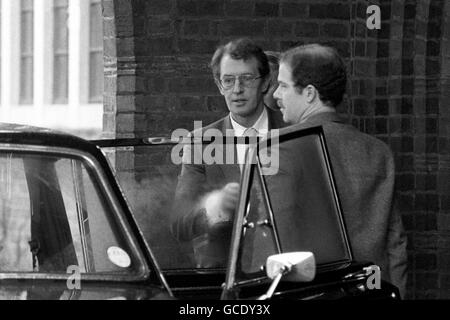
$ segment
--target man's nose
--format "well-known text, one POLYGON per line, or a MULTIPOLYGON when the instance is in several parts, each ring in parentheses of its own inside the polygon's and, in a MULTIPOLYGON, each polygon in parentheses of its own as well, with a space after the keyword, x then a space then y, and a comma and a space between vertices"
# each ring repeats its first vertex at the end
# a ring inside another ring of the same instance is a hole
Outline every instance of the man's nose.
POLYGON ((240 78, 236 78, 234 84, 233 88, 233 92, 239 92, 243 91, 243 85, 239 79, 240 78))
POLYGON ((279 89, 279 87, 278 85, 276 89, 273 93, 273 97, 277 100, 279 99, 278 93, 279 89))

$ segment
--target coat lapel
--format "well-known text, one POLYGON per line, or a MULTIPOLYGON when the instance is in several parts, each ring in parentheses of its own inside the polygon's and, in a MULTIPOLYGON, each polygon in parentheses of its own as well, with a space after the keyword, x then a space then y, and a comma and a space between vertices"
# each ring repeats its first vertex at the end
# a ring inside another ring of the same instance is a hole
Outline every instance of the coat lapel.
MULTIPOLYGON (((218 165, 225 177, 226 181, 236 181, 236 182, 240 181, 240 174, 241 174, 239 165, 237 163, 237 151, 235 143, 233 146, 234 150, 234 164, 218 165)), ((286 126, 286 123, 284 123, 281 112, 272 110, 273 109, 266 108, 268 115, 268 124, 269 130, 274 129, 282 128, 286 126)), ((226 116, 223 120, 221 130, 224 135, 227 133, 227 130, 233 130, 232 124, 229 116, 226 116)))

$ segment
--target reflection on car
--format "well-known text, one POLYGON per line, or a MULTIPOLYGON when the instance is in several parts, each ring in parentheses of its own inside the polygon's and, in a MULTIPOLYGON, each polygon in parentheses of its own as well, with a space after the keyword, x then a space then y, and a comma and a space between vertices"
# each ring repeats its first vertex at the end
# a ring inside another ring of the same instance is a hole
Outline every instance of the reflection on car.
POLYGON ((353 260, 321 128, 314 128, 279 137, 278 147, 280 166, 276 174, 266 175, 260 157, 264 144, 251 145, 241 179, 239 206, 234 216, 227 267, 221 268, 196 268, 191 246, 180 242, 171 235, 168 220, 180 167, 171 163, 170 152, 179 141, 168 139, 118 139, 89 142, 73 136, 45 129, 16 125, 0 124, 0 299, 283 299, 336 299, 341 298, 398 299, 398 289, 383 280, 379 289, 370 285, 376 270, 370 262, 358 262, 353 260), (294 157, 302 161, 302 171, 285 172, 283 162, 294 157))

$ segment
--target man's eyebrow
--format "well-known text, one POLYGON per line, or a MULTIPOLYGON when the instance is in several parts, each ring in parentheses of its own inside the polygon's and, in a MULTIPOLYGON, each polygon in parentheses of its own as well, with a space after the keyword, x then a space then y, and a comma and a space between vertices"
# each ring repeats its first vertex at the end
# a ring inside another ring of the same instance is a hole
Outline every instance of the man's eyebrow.
POLYGON ((223 76, 243 76, 248 75, 253 76, 256 74, 250 73, 243 73, 239 74, 223 74, 223 76))

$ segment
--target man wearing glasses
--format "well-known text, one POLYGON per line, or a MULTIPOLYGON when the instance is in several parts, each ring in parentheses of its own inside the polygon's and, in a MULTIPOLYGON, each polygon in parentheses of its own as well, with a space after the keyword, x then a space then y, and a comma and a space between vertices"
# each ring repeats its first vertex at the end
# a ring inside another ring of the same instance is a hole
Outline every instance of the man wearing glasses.
MULTIPOLYGON (((197 267, 225 267, 230 240, 233 214, 238 200, 240 171, 244 162, 246 146, 238 143, 235 150, 235 161, 231 164, 195 164, 184 162, 178 182, 176 193, 174 213, 172 217, 172 232, 181 241, 191 241, 193 248, 197 267)), ((223 136, 229 135, 238 136, 257 136, 261 137, 267 134, 269 130, 279 128, 284 126, 281 113, 265 107, 264 102, 264 95, 268 89, 270 80, 270 69, 267 57, 262 49, 249 39, 241 38, 229 42, 219 47, 214 54, 211 61, 211 66, 215 82, 220 92, 224 96, 226 104, 230 112, 227 116, 201 129, 203 133, 212 130, 220 131, 223 136)), ((184 149, 185 154, 191 153, 184 149)))

